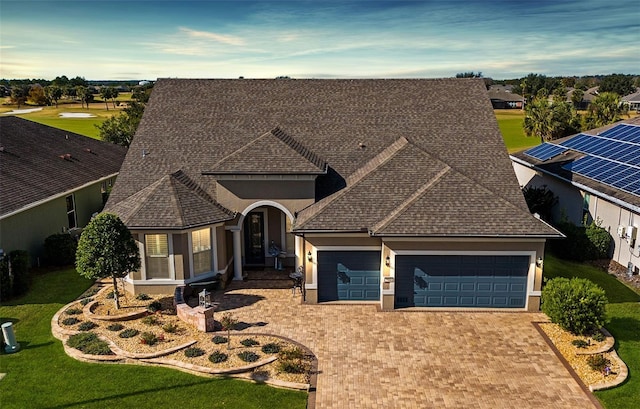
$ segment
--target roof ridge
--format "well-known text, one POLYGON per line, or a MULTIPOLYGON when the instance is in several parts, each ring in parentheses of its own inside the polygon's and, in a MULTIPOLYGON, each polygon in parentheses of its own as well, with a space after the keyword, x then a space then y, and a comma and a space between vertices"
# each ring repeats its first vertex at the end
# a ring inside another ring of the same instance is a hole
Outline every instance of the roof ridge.
POLYGON ((408 199, 383 219, 371 228, 371 232, 375 233, 377 231, 385 228, 419 198, 425 194, 429 189, 440 181, 444 175, 453 169, 447 164, 445 164, 444 168, 412 194, 408 199))
POLYGON ((177 203, 177 209, 180 219, 180 224, 185 226, 185 218, 183 210, 183 206, 180 195, 177 188, 176 183, 181 183, 175 175, 175 173, 181 172, 181 170, 169 175, 169 180, 171 189, 173 190, 172 195, 175 199, 177 203))
POLYGON ((302 156, 304 158, 320 169, 326 172, 328 166, 326 161, 314 152, 305 146, 299 141, 292 136, 287 133, 278 126, 276 126, 271 132, 272 135, 276 137, 289 146, 302 156))
POLYGON ((310 209, 315 206, 314 213, 306 217, 296 220, 296 224, 306 222, 323 211, 329 204, 345 195, 360 181, 374 170, 383 165, 409 144, 409 142, 405 137, 401 137, 390 145, 360 168, 353 172, 350 176, 345 179, 346 187, 335 193, 326 197, 319 201, 312 204, 303 210, 310 209))

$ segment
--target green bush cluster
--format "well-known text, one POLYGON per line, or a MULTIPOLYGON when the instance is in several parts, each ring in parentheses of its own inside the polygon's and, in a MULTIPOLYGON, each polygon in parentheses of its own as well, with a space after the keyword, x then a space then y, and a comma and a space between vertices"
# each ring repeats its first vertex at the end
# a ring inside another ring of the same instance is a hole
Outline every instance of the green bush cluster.
POLYGON ((217 335, 212 338, 212 342, 215 344, 221 344, 226 343, 228 342, 228 338, 223 336, 217 335))
POLYGON ((71 317, 63 320, 62 323, 64 325, 68 325, 68 326, 77 324, 77 323, 81 321, 77 318, 75 317, 71 317))
POLYGON ((84 321, 78 326, 78 330, 83 331, 89 331, 97 327, 98 325, 91 321, 84 321))
POLYGON ((595 355, 590 355, 587 359, 587 363, 593 371, 603 372, 606 367, 611 365, 610 360, 602 355, 599 354, 595 355))
POLYGON ((0 301, 4 301, 10 298, 24 294, 28 291, 30 283, 29 258, 27 251, 15 250, 6 254, 0 262, 0 301))
POLYGON ((281 348, 278 344, 274 343, 269 343, 264 345, 261 349, 263 353, 268 354, 272 354, 279 353, 281 348))
POLYGON ((582 339, 574 339, 572 342, 573 345, 578 348, 586 348, 590 345, 589 342, 586 341, 582 339))
POLYGON ((205 352, 203 349, 196 347, 190 347, 186 349, 185 348, 184 354, 185 352, 185 356, 192 358, 193 357, 197 357, 201 356, 205 354, 205 352))
POLYGON ((596 331, 606 323, 606 308, 607 300, 604 290, 587 279, 558 277, 548 281, 542 291, 542 311, 549 316, 550 320, 571 333, 581 335, 587 335, 596 331))
POLYGON ((135 329, 126 329, 119 333, 119 337, 124 338, 131 338, 138 335, 139 333, 139 331, 135 329))
POLYGON ((150 300, 151 298, 150 296, 144 293, 143 293, 136 295, 136 299, 139 300, 143 301, 150 300))
POLYGON ((149 332, 144 332, 140 335, 141 341, 141 343, 144 344, 151 346, 155 345, 159 340, 157 336, 153 333, 149 332))
POLYGON ((601 342, 605 340, 606 338, 606 336, 599 330, 597 331, 595 331, 591 336, 592 339, 597 342, 601 342))
POLYGON ((150 315, 143 318, 142 318, 141 322, 146 325, 159 325, 160 322, 158 318, 154 315, 150 315))
POLYGON ((54 266, 64 266, 73 265, 75 261, 77 246, 77 240, 67 233, 61 233, 59 234, 54 234, 46 238, 44 242, 44 257, 47 264, 54 266))
POLYGON ((65 311, 65 314, 70 315, 78 315, 82 313, 83 312, 82 309, 76 308, 70 308, 65 311))
POLYGON ((124 327, 122 324, 118 323, 113 323, 105 327, 110 331, 119 331, 123 329, 124 327))
POLYGON ((176 325, 173 323, 168 323, 162 326, 162 327, 165 332, 170 333, 176 333, 178 329, 177 325, 176 325))
POLYGON ((220 363, 224 362, 228 359, 228 355, 219 351, 214 351, 208 358, 210 362, 215 363, 220 363))
POLYGON ((153 313, 154 312, 161 311, 162 309, 162 304, 158 301, 153 301, 147 306, 147 310, 153 313))
POLYGON ((252 338, 247 338, 240 341, 240 344, 246 347, 250 347, 254 346, 259 345, 259 342, 252 338))
POLYGON ((305 353, 298 347, 290 348, 284 349, 279 352, 279 358, 277 364, 277 369, 279 372, 292 373, 303 373, 307 370, 307 366, 304 360, 305 353))
POLYGON ((249 351, 244 351, 240 353, 239 352, 238 356, 242 361, 249 362, 255 362, 259 359, 259 355, 253 352, 249 351))
POLYGON ((77 349, 86 354, 97 355, 113 355, 113 353, 110 349, 107 343, 99 339, 95 333, 87 332, 71 335, 67 341, 67 345, 73 348, 77 349))
POLYGON ((80 300, 80 304, 84 306, 93 301, 93 298, 89 297, 87 297, 80 300))
POLYGON ((566 235, 566 239, 549 241, 549 248, 552 253, 561 258, 579 261, 607 258, 609 254, 612 238, 608 231, 600 226, 601 220, 594 221, 587 226, 577 226, 567 220, 564 220, 555 225, 561 232, 566 235))

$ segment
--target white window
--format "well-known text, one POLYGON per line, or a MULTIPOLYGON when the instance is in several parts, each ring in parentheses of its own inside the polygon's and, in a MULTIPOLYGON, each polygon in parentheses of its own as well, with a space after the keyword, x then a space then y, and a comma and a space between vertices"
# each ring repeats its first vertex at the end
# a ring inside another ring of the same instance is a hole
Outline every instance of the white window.
POLYGON ((168 234, 147 234, 145 237, 145 256, 146 278, 170 278, 169 265, 169 259, 168 234))
POLYGON ((66 196, 66 206, 68 221, 68 229, 72 229, 77 227, 77 222, 75 204, 75 200, 74 195, 68 195, 70 196, 66 196))
POLYGON ((193 262, 194 274, 197 275, 212 271, 212 262, 211 229, 207 228, 192 232, 192 244, 193 262))

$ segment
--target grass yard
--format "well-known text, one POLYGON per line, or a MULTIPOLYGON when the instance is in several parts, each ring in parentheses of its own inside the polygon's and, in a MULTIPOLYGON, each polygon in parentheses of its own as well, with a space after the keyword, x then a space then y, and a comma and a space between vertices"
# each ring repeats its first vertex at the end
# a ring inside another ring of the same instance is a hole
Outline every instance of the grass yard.
POLYGON ((306 408, 307 394, 303 392, 280 389, 233 379, 205 378, 170 369, 157 367, 115 364, 92 364, 76 361, 65 354, 61 343, 51 335, 50 321, 55 312, 78 296, 92 283, 78 275, 73 268, 36 276, 31 291, 25 296, 0 306, 0 322, 13 321, 16 337, 22 348, 20 352, 10 355, 0 354, 0 373, 7 373, 0 383, 0 405, 1 409, 24 408, 108 408, 131 407, 156 409, 160 407, 218 408, 306 408))
POLYGON ((539 139, 525 136, 523 129, 524 111, 517 109, 510 109, 508 110, 494 110, 495 115, 509 153, 519 151, 540 144, 539 139))
POLYGON ((583 264, 562 260, 546 255, 545 259, 544 272, 545 277, 552 278, 560 276, 569 278, 574 277, 586 278, 596 283, 605 290, 609 303, 607 309, 608 316, 610 320, 606 327, 616 339, 615 347, 619 355, 629 368, 629 376, 625 384, 613 389, 594 393, 606 409, 623 409, 640 407, 640 295, 610 275, 597 268, 583 264))

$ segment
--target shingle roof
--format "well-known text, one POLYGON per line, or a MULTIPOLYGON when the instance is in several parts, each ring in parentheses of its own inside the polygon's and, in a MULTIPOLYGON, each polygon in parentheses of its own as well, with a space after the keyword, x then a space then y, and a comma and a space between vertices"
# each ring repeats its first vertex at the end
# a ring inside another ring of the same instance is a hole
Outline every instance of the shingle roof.
MULTIPOLYGON (((525 150, 511 154, 518 161, 528 164, 558 178, 565 180, 569 183, 573 183, 585 186, 608 197, 616 199, 636 207, 640 207, 640 197, 630 193, 614 187, 580 175, 563 168, 563 166, 584 156, 583 154, 572 150, 568 150, 562 154, 552 157, 544 162, 524 154, 525 150)), ((582 132, 586 134, 596 135, 608 129, 621 123, 640 125, 640 117, 621 121, 610 125, 582 132)), ((559 144, 576 136, 572 135, 567 137, 553 141, 554 144, 559 144)), ((638 147, 638 155, 640 155, 640 147, 638 147)))
POLYGON ((100 141, 73 133, 12 116, 2 116, 0 120, 0 215, 5 215, 60 194, 71 191, 84 185, 118 173, 126 152, 124 147, 100 141))
MULTIPOLYGON (((215 201, 216 195, 216 172, 283 172, 294 167, 293 172, 327 173, 317 177, 317 203, 299 213, 296 229, 371 229, 386 220, 383 227, 391 229, 395 222, 390 219, 400 207, 406 211, 423 196, 416 193, 445 168, 476 189, 459 190, 455 184, 448 186, 450 193, 447 198, 429 197, 442 205, 432 218, 445 220, 469 211, 469 207, 496 206, 504 211, 500 215, 510 220, 491 230, 491 234, 522 235, 521 225, 532 227, 526 234, 556 236, 557 232, 535 219, 529 214, 510 162, 482 80, 471 79, 341 80, 188 80, 164 79, 157 82, 106 209, 115 209, 118 204, 180 169, 215 201), (490 200, 489 204, 477 204, 477 200, 490 200), (139 154, 144 150, 149 153, 143 160, 139 154)), ((155 223, 177 226, 170 200, 158 200, 155 223)), ((414 219, 414 225, 405 233, 430 232, 426 221, 414 219)), ((485 235, 484 225, 469 223, 464 232, 469 235, 485 235)), ((131 218, 129 225, 140 223, 131 218)))

